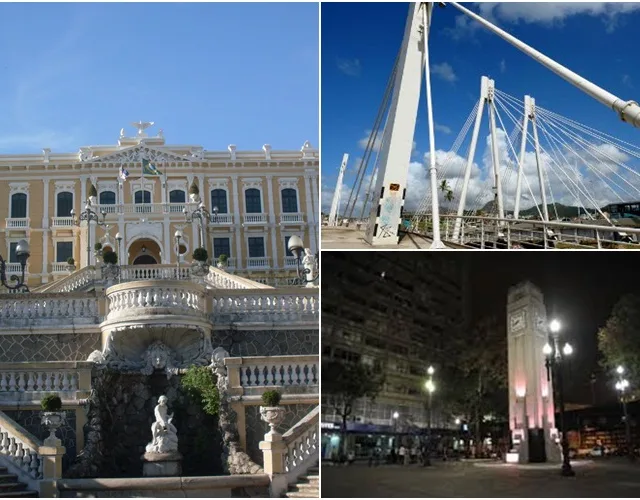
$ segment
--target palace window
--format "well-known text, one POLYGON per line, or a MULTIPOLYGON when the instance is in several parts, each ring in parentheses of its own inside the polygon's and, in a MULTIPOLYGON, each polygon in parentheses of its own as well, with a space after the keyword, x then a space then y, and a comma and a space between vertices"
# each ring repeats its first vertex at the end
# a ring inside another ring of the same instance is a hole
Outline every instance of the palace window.
POLYGON ((56 262, 65 262, 71 257, 73 257, 73 242, 56 242, 56 262))
POLYGON ((172 203, 185 203, 186 199, 185 192, 182 190, 172 190, 169 194, 169 202, 172 203))
POLYGON ((292 257, 294 256, 292 252, 288 249, 288 243, 291 237, 292 236, 286 236, 284 237, 285 255, 288 257, 292 257))
POLYGON ((246 213, 262 213, 261 198, 261 194, 259 189, 252 188, 245 190, 246 213))
POLYGON ((214 207, 218 207, 218 213, 223 214, 228 214, 227 198, 227 194, 226 190, 222 189, 215 189, 211 191, 211 208, 213 212, 214 207))
POLYGON ((72 215, 70 213, 73 208, 73 193, 69 192, 61 192, 57 194, 57 209, 56 213, 57 217, 69 217, 72 215))
POLYGON ((298 212, 297 193, 295 189, 291 188, 286 188, 281 190, 282 204, 282 209, 283 213, 294 213, 298 212))
POLYGON ((9 262, 12 263, 18 262, 16 254, 16 250, 18 243, 16 242, 11 242, 9 245, 9 262))
POLYGON ((248 244, 249 256, 250 258, 257 257, 265 257, 264 237, 248 237, 248 244))
POLYGON ((27 218, 27 195, 24 193, 14 193, 11 198, 11 218, 27 218))
MULTIPOLYGON (((134 204, 151 204, 151 192, 146 190, 139 190, 134 193, 134 204)), ((150 213, 152 207, 148 206, 142 206, 140 207, 136 207, 136 212, 141 213, 150 213)))
POLYGON ((116 203, 116 193, 112 191, 102 191, 99 195, 99 204, 102 205, 115 205, 116 203))
POLYGON ((225 237, 226 238, 214 238, 213 242, 214 254, 214 258, 218 258, 219 256, 223 254, 230 258, 230 239, 225 237))

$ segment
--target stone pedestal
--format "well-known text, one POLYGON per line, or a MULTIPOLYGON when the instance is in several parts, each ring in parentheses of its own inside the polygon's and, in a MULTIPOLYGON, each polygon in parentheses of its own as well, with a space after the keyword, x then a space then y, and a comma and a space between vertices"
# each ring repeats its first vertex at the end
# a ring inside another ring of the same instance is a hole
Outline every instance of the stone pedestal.
POLYGON ((143 477, 156 477, 179 476, 182 474, 181 464, 183 456, 178 452, 173 452, 169 453, 146 453, 142 456, 143 464, 143 477))

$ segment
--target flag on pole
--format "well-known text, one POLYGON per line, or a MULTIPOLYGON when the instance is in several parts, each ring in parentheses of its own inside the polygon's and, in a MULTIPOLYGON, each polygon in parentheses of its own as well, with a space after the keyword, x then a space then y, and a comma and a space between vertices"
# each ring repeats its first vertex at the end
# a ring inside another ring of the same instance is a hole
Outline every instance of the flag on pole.
POLYGON ((129 175, 129 172, 122 166, 121 165, 119 173, 119 177, 122 181, 126 181, 129 175))
POLYGON ((144 175, 155 176, 159 176, 163 174, 153 165, 147 160, 143 158, 142 163, 142 173, 144 177, 144 175))

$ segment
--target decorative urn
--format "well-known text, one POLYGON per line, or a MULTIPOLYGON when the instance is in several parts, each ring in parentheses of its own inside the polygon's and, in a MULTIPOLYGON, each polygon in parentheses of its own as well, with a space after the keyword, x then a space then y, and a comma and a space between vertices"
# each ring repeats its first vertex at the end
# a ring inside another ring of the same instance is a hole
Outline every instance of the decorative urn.
POLYGON ((284 420, 285 412, 285 406, 261 406, 260 411, 261 419, 267 423, 270 427, 272 433, 276 432, 275 428, 284 420))

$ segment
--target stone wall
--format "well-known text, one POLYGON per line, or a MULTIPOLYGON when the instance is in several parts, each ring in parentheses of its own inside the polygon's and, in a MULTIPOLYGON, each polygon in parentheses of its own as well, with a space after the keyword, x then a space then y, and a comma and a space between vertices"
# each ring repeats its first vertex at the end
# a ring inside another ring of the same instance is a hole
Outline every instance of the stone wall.
POLYGON ((217 419, 203 412, 199 403, 192 400, 182 389, 179 376, 174 376, 169 379, 163 373, 156 373, 151 376, 113 372, 105 369, 95 371, 93 379, 94 395, 90 401, 88 423, 85 429, 86 441, 85 449, 68 475, 72 477, 142 477, 142 463, 141 457, 145 452, 145 447, 152 440, 151 427, 155 420, 154 411, 159 396, 166 395, 169 400, 169 412, 174 414, 173 422, 178 432, 179 450, 183 455, 183 476, 215 475, 222 473, 221 455, 222 445, 217 419))
POLYGON ((29 361, 33 362, 44 361, 84 361, 96 349, 101 349, 100 332, 94 333, 56 334, 37 334, 33 333, 24 335, 0 334, 0 362, 16 362, 29 361))
POLYGON ((319 354, 319 332, 317 328, 305 330, 234 330, 218 331, 214 330, 212 336, 212 344, 214 348, 220 346, 230 353, 231 357, 252 356, 269 356, 298 354, 302 355, 319 354))
MULTIPOLYGON (((36 437, 42 440, 48 437, 50 433, 41 423, 41 410, 2 410, 6 415, 36 437)), ((66 413, 66 422, 61 428, 57 430, 56 435, 62 441, 62 445, 66 448, 66 452, 63 458, 63 471, 68 468, 75 458, 77 453, 76 444, 76 414, 74 410, 68 410, 66 413)))
MULTIPOLYGON (((247 453, 253 461, 262 466, 263 464, 263 456, 262 452, 259 448, 259 442, 264 440, 264 436, 269 430, 269 425, 265 422, 261 420, 259 406, 257 405, 245 406, 246 426, 246 433, 247 453)), ((299 421, 318 405, 285 405, 286 410, 285 417, 281 425, 277 427, 278 431, 284 433, 299 421)))

